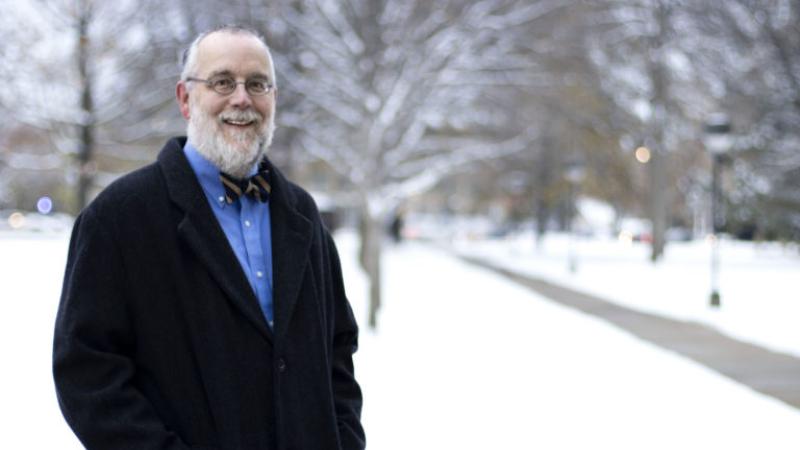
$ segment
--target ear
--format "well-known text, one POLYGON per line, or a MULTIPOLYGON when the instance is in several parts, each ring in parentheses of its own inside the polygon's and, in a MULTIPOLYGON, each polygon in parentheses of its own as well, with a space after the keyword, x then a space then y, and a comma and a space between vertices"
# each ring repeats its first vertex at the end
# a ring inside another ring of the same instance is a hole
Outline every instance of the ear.
POLYGON ((185 82, 181 80, 177 83, 176 88, 176 98, 179 105, 180 110, 183 117, 188 120, 190 118, 189 97, 189 93, 185 82))

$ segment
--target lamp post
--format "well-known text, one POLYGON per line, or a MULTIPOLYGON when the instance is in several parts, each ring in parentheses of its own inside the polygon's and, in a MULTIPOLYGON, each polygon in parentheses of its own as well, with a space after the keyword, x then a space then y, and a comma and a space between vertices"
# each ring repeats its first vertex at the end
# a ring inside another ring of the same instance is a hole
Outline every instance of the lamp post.
POLYGON ((578 209, 577 204, 579 187, 585 177, 585 168, 582 162, 577 160, 568 164, 565 173, 565 177, 569 185, 569 200, 571 203, 573 211, 570 212, 568 223, 569 230, 568 253, 568 268, 570 273, 576 272, 577 268, 577 255, 574 247, 575 243, 574 216, 578 209))
POLYGON ((731 124, 726 114, 718 113, 708 117, 705 125, 704 144, 711 157, 711 224, 712 228, 711 251, 711 290, 709 303, 712 308, 719 308, 721 304, 719 285, 720 251, 719 234, 723 225, 719 180, 723 157, 731 149, 733 142, 731 134, 731 124))

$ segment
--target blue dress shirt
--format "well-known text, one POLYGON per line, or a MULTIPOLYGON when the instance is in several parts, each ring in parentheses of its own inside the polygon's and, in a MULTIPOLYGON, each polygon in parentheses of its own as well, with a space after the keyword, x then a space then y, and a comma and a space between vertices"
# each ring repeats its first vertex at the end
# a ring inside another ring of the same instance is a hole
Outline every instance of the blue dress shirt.
MULTIPOLYGON (((225 202, 225 192, 219 177, 219 169, 201 155, 188 140, 183 150, 202 187, 207 199, 257 298, 268 325, 273 327, 273 275, 269 202, 262 203, 248 196, 243 196, 230 205, 225 202)), ((257 172, 257 163, 251 170, 250 176, 257 172)))

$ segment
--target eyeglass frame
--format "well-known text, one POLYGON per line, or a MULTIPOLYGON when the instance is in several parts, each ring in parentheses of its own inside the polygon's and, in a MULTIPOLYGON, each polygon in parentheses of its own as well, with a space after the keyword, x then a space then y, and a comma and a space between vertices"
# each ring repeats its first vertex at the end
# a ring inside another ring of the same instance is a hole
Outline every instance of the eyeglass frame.
POLYGON ((236 91, 236 87, 241 83, 244 87, 248 95, 255 96, 263 96, 268 94, 274 90, 274 86, 269 81, 267 77, 252 77, 242 81, 237 81, 234 76, 221 74, 213 76, 209 79, 203 79, 195 77, 186 77, 184 81, 187 82, 202 82, 209 88, 216 93, 223 96, 227 96, 232 94, 236 91), (233 88, 229 92, 221 91, 214 87, 213 81, 222 80, 224 79, 231 80, 233 84, 233 88), (248 83, 255 81, 264 81, 266 86, 265 92, 260 93, 254 93, 249 90, 247 86, 248 83))

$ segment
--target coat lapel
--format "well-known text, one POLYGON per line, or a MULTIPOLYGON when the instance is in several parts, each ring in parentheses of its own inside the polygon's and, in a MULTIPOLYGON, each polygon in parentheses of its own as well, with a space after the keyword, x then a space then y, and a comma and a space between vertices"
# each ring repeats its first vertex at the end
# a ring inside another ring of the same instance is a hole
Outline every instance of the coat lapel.
POLYGON ((285 334, 300 293, 310 255, 310 249, 312 238, 312 222, 296 210, 297 199, 288 181, 270 165, 272 190, 270 197, 270 208, 272 235, 273 275, 273 292, 275 319, 275 334, 280 337, 285 334))
POLYGON ((249 322, 259 330, 267 340, 272 341, 273 337, 259 306, 258 301, 225 235, 208 204, 201 187, 182 150, 186 139, 171 139, 158 156, 158 161, 163 171, 170 196, 173 202, 181 209, 183 214, 177 226, 179 235, 214 278, 235 308, 239 309, 249 322))

